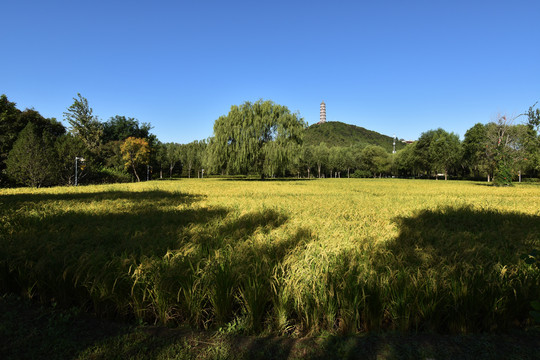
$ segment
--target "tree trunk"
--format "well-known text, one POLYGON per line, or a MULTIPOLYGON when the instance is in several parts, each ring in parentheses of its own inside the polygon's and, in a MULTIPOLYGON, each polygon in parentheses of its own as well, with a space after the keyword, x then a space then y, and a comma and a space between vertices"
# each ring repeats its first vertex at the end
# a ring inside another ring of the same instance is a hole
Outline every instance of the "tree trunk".
POLYGON ((140 182, 140 179, 136 171, 136 169, 133 162, 132 163, 132 167, 135 175, 137 179, 137 182, 140 182))
POLYGON ((448 174, 446 168, 445 171, 445 182, 448 178, 448 174))
POLYGON ((348 168, 348 178, 350 178, 350 168, 348 168))

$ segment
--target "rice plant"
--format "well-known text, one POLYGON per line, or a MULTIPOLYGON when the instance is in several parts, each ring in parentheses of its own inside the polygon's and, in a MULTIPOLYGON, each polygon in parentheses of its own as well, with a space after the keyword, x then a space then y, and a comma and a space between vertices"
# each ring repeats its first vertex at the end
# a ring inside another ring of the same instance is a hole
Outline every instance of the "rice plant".
POLYGON ((458 332, 501 330, 530 323, 531 302, 540 298, 540 268, 528 265, 520 255, 540 246, 540 186, 518 185, 512 188, 495 188, 472 182, 440 182, 388 179, 329 179, 313 181, 251 181, 216 179, 192 179, 188 180, 65 188, 0 190, 0 290, 66 306, 78 305, 102 316, 132 318, 173 326, 185 324, 202 328, 235 326, 252 333, 270 331, 285 334, 352 333, 382 329, 458 332))

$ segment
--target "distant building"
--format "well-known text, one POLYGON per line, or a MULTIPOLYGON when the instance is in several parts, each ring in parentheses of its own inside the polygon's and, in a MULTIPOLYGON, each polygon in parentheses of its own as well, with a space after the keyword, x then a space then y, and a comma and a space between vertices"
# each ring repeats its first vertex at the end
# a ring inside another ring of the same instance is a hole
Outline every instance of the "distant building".
POLYGON ((323 100, 320 105, 320 121, 318 122, 319 124, 327 122, 326 121, 326 106, 323 100))

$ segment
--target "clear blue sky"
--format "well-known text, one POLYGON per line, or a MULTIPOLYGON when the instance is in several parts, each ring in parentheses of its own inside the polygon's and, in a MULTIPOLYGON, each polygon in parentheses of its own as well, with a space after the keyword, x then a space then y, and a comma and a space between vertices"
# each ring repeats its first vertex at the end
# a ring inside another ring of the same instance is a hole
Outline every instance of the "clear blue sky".
POLYGON ((1 13, 0 91, 21 108, 33 107, 45 116, 60 118, 78 92, 87 98, 96 115, 103 121, 114 115, 126 115, 154 125, 153 131, 161 141, 183 143, 212 136, 214 120, 229 111, 231 105, 261 99, 270 99, 300 113, 309 124, 318 122, 320 101, 327 103, 327 120, 354 124, 388 135, 396 134, 399 138, 416 139, 424 131, 440 127, 461 135, 477 122, 488 123, 499 113, 518 114, 540 99, 540 1, 437 1, 113 1, 3 1, 1 13))

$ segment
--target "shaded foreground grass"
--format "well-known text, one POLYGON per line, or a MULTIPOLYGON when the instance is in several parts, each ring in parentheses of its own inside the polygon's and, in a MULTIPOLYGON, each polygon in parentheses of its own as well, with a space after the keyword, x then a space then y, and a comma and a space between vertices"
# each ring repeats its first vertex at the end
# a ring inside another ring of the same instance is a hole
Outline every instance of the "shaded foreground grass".
POLYGON ((76 308, 65 310, 36 304, 14 296, 3 296, 0 300, 0 355, 4 360, 41 358, 54 359, 205 359, 311 359, 315 360, 332 359, 371 359, 375 360, 408 359, 537 359, 540 346, 540 330, 518 331, 496 334, 443 335, 428 333, 372 333, 360 336, 326 336, 299 338, 268 336, 260 337, 221 334, 217 332, 130 325, 96 319, 79 312, 76 308))
POLYGON ((470 183, 333 179, 316 181, 257 182, 192 179, 184 181, 94 187, 4 191, 0 193, 0 289, 45 303, 78 308, 104 316, 195 329, 221 329, 238 334, 354 334, 359 332, 389 330, 460 333, 504 330, 528 325, 529 302, 540 297, 540 271, 524 263, 518 256, 540 245, 540 188, 525 187, 509 189, 482 188, 470 183))

